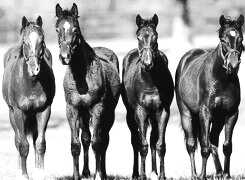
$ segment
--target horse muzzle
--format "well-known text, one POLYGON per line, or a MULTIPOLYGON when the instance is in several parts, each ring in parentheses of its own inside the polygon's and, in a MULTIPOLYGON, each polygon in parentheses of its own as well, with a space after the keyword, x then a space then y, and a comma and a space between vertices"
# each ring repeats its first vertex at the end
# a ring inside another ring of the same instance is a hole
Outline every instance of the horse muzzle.
POLYGON ((37 76, 39 74, 40 70, 40 65, 38 61, 38 58, 36 57, 30 57, 28 61, 27 62, 28 68, 28 72, 31 77, 37 76))
POLYGON ((229 53, 228 52, 228 56, 227 54, 224 65, 225 69, 226 67, 227 73, 228 74, 237 73, 239 69, 239 66, 241 62, 239 54, 237 51, 233 51, 229 53))
POLYGON ((71 60, 71 49, 69 44, 65 43, 61 43, 60 46, 60 53, 59 58, 63 65, 69 65, 71 60))

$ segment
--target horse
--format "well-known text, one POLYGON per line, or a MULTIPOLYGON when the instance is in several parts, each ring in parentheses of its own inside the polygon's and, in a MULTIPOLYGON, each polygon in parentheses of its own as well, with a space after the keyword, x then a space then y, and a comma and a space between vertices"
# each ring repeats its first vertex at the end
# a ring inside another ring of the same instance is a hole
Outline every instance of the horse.
POLYGON ((96 161, 95 179, 107 179, 106 168, 106 152, 109 142, 109 132, 114 122, 115 116, 115 108, 118 102, 120 91, 119 62, 115 53, 110 49, 103 47, 92 48, 85 40, 80 30, 78 19, 78 10, 77 6, 74 2, 72 8, 63 10, 59 4, 56 5, 56 15, 57 19, 56 24, 56 29, 58 37, 58 41, 60 52, 59 58, 62 63, 67 66, 63 84, 64 88, 66 104, 66 113, 71 131, 71 153, 73 157, 73 178, 76 180, 80 179, 79 170, 79 157, 81 149, 81 144, 79 138, 79 133, 81 128, 81 137, 84 153, 84 164, 82 174, 82 176, 86 178, 90 177, 90 172, 88 164, 89 159, 88 154, 89 147, 91 141, 96 161), (93 127, 93 134, 91 140, 90 125, 93 127))
POLYGON ((176 70, 175 83, 176 99, 181 118, 182 127, 185 134, 186 145, 187 151, 190 157, 191 165, 192 179, 198 179, 195 163, 195 150, 197 146, 197 139, 200 143, 202 160, 202 168, 200 176, 200 179, 206 179, 206 163, 211 152, 212 154, 216 170, 216 177, 225 179, 230 178, 230 156, 232 152, 232 138, 233 130, 238 118, 240 99, 240 86, 238 76, 237 74, 241 60, 240 58, 244 48, 242 44, 243 38, 242 27, 244 23, 244 18, 241 14, 237 20, 233 20, 230 18, 226 18, 221 14, 219 21, 220 27, 218 31, 220 41, 216 48, 210 50, 198 49, 193 49, 187 52, 181 59, 176 70), (219 159, 218 150, 220 132, 221 132, 224 126, 225 140, 223 145, 224 161, 224 170, 223 170, 219 159))
POLYGON ((25 16, 22 17, 22 26, 20 32, 20 42, 15 46, 10 48, 4 55, 4 71, 2 85, 2 95, 9 108, 9 116, 10 122, 15 133, 15 144, 19 154, 20 169, 22 170, 22 177, 28 179, 28 175, 26 165, 26 161, 29 151, 29 144, 27 139, 27 135, 31 135, 33 139, 33 144, 35 151, 35 167, 40 170, 44 170, 44 156, 46 149, 46 145, 45 134, 50 116, 51 112, 51 106, 55 93, 55 80, 52 68, 52 56, 45 44, 44 33, 42 27, 43 22, 41 16, 37 17, 36 22, 29 22, 25 16))
POLYGON ((157 41, 158 35, 156 28, 158 24, 158 17, 155 13, 153 17, 144 20, 139 14, 136 17, 136 23, 138 28, 136 32, 138 43, 138 48, 133 49, 127 53, 123 60, 122 85, 121 96, 122 94, 122 99, 127 111, 126 120, 131 133, 131 142, 133 147, 134 155, 133 171, 132 178, 135 179, 139 179, 138 162, 138 157, 139 151, 141 156, 141 162, 140 179, 144 180, 146 179, 145 170, 145 161, 148 151, 148 143, 146 138, 147 128, 150 123, 152 128, 150 139, 150 144, 152 159, 152 168, 151 179, 157 179, 156 150, 160 159, 160 172, 159 179, 165 179, 164 158, 166 150, 165 139, 165 133, 170 113, 170 106, 172 102, 174 91, 173 79, 168 68, 168 60, 165 54, 159 50, 157 41))

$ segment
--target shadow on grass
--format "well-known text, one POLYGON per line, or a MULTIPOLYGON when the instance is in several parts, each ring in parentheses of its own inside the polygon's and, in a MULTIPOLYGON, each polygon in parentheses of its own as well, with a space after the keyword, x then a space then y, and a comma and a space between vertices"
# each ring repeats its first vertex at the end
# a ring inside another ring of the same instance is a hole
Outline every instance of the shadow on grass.
MULTIPOLYGON (((107 180, 129 180, 132 178, 128 177, 120 176, 115 176, 109 175, 107 178, 107 180)), ((71 176, 64 176, 66 177, 60 177, 56 179, 58 180, 73 180, 73 177, 71 176)), ((92 175, 91 177, 86 180, 92 180, 94 179, 92 175)), ((81 180, 85 180, 86 179, 81 178, 81 180)))
MULTIPOLYGON (((107 180, 131 180, 131 177, 119 176, 113 176, 111 175, 107 177, 107 180)), ((245 173, 244 175, 232 176, 232 178, 230 179, 235 180, 244 180, 245 178, 245 173)), ((57 178, 57 180, 73 180, 72 176, 67 176, 63 177, 57 178)), ((177 179, 173 178, 167 178, 167 180, 188 180, 191 178, 185 177, 181 177, 177 179)), ((214 175, 208 175, 207 178, 207 180, 217 180, 214 175)), ((92 175, 92 177, 87 180, 93 180, 92 175)), ((150 180, 150 178, 146 178, 149 180, 150 180)), ((85 180, 84 178, 83 180, 85 180)))

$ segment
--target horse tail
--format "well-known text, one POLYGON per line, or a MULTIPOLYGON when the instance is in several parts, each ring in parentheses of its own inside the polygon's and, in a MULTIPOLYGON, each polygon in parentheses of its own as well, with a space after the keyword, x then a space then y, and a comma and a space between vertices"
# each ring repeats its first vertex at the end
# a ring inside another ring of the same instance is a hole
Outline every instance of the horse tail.
POLYGON ((25 122, 24 127, 24 131, 26 135, 31 135, 33 136, 37 131, 37 122, 35 116, 30 116, 32 117, 28 118, 27 119, 25 122))

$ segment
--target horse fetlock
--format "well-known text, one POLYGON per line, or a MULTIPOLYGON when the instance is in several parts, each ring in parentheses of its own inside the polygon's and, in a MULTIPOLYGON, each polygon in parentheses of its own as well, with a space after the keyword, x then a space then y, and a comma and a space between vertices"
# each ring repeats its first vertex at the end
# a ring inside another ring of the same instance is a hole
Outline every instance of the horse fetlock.
POLYGON ((86 178, 86 179, 90 177, 90 170, 88 169, 83 169, 82 174, 82 178, 86 178))
POLYGON ((81 143, 80 142, 78 143, 71 143, 71 152, 73 156, 79 156, 81 151, 81 143))

